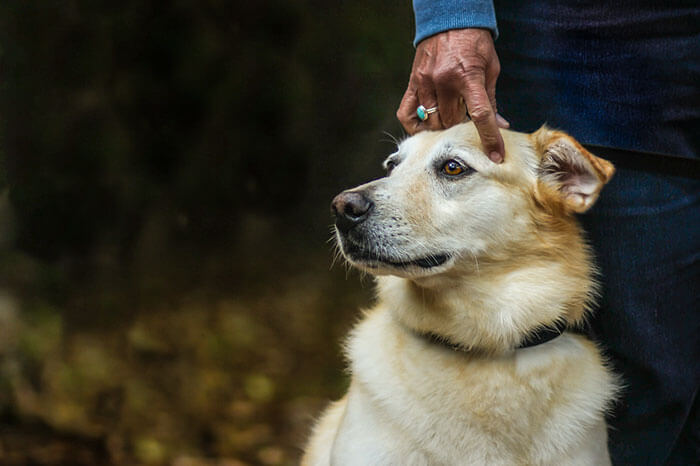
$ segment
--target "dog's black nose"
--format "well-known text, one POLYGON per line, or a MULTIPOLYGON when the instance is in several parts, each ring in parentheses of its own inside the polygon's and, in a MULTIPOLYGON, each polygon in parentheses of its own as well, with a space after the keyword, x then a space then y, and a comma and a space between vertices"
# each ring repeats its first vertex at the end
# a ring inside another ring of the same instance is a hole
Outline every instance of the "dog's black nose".
POLYGON ((334 198, 331 204, 331 211, 335 218, 335 225, 342 233, 346 233, 351 229, 365 220, 370 210, 373 205, 372 201, 359 192, 345 191, 334 198))

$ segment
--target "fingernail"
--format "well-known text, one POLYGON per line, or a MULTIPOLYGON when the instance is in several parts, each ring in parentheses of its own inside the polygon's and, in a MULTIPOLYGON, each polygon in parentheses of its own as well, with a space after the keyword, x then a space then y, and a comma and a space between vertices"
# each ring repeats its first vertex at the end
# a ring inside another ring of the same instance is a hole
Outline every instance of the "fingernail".
POLYGON ((503 160, 501 154, 495 151, 494 151, 489 154, 489 158, 495 163, 501 163, 503 160))
POLYGON ((497 112, 496 117, 498 125, 504 128, 508 128, 510 127, 510 123, 501 115, 498 113, 497 112))

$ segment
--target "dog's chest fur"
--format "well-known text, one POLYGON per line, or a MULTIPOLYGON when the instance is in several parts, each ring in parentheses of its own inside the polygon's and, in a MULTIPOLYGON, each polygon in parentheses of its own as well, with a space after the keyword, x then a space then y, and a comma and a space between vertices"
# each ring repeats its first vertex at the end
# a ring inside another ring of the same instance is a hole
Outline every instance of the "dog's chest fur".
POLYGON ((614 381, 601 363, 597 349, 583 338, 567 334, 541 346, 518 350, 499 357, 474 356, 437 346, 407 331, 393 320, 389 310, 379 308, 369 313, 351 335, 347 348, 354 380, 345 401, 345 412, 338 425, 330 456, 333 464, 386 464, 576 464, 585 449, 588 459, 579 464, 607 464, 607 451, 602 450, 598 459, 590 457, 590 442, 604 445, 605 431, 603 413, 614 390, 614 381))

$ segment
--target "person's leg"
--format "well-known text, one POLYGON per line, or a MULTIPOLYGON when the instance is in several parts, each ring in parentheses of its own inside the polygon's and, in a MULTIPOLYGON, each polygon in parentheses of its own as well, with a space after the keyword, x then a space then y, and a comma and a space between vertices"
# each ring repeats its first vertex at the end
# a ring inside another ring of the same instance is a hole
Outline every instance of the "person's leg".
POLYGON ((695 401, 684 427, 673 451, 667 463, 669 465, 677 466, 686 465, 691 465, 700 463, 700 395, 696 392, 695 401))
MULTIPOLYGON (((697 422, 691 415, 700 380, 700 180, 636 169, 633 158, 621 158, 613 151, 591 149, 597 154, 618 163, 616 176, 604 190, 597 205, 582 218, 602 273, 603 293, 599 309, 591 323, 595 338, 602 343, 616 371, 623 376, 626 388, 610 419, 610 448, 614 465, 661 465, 668 461, 687 461, 689 455, 696 455, 691 464, 699 463, 697 433, 688 432, 697 422), (682 460, 670 457, 674 449, 682 460)), ((659 168, 672 162, 658 158, 659 168)))

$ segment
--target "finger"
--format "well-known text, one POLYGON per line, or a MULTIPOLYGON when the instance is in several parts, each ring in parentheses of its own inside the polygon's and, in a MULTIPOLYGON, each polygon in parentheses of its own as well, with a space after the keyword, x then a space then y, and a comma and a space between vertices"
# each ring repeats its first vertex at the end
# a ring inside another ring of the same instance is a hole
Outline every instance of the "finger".
POLYGON ((416 112, 418 105, 418 99, 414 90, 412 90, 410 84, 408 90, 406 90, 396 114, 398 119, 408 134, 412 135, 419 131, 419 125, 420 121, 417 117, 416 112))
POLYGON ((487 67, 486 72, 486 89, 493 111, 496 112, 496 119, 497 125, 501 128, 509 128, 510 124, 498 111, 498 106, 496 96, 496 86, 498 77, 500 73, 500 63, 495 56, 495 60, 491 61, 487 67))
POLYGON ((506 129, 510 128, 510 123, 499 113, 497 113, 496 116, 497 123, 500 128, 502 128, 506 129))
POLYGON ((442 86, 437 86, 437 104, 439 109, 441 124, 446 128, 448 128, 464 121, 466 113, 466 110, 464 106, 460 106, 461 95, 455 90, 442 86))
POLYGON ((442 129, 443 125, 441 119, 441 114, 442 110, 438 106, 438 102, 434 86, 431 80, 425 79, 418 85, 417 94, 419 102, 427 109, 438 107, 438 111, 429 114, 427 119, 420 124, 421 129, 436 130, 442 129))
POLYGON ((484 151, 492 161, 498 163, 502 162, 505 154, 504 143, 499 131, 496 119, 496 113, 492 107, 486 90, 484 86, 485 82, 484 74, 476 71, 467 77, 467 88, 464 96, 470 116, 476 127, 479 133, 484 151))
POLYGON ((485 86, 488 97, 491 104, 492 109, 496 114, 498 111, 498 107, 496 97, 496 85, 498 77, 500 73, 500 63, 494 54, 494 58, 488 62, 485 72, 485 86))
POLYGON ((461 122, 470 121, 468 111, 465 100, 464 100, 463 96, 460 95, 459 100, 458 107, 459 115, 460 113, 461 122))

